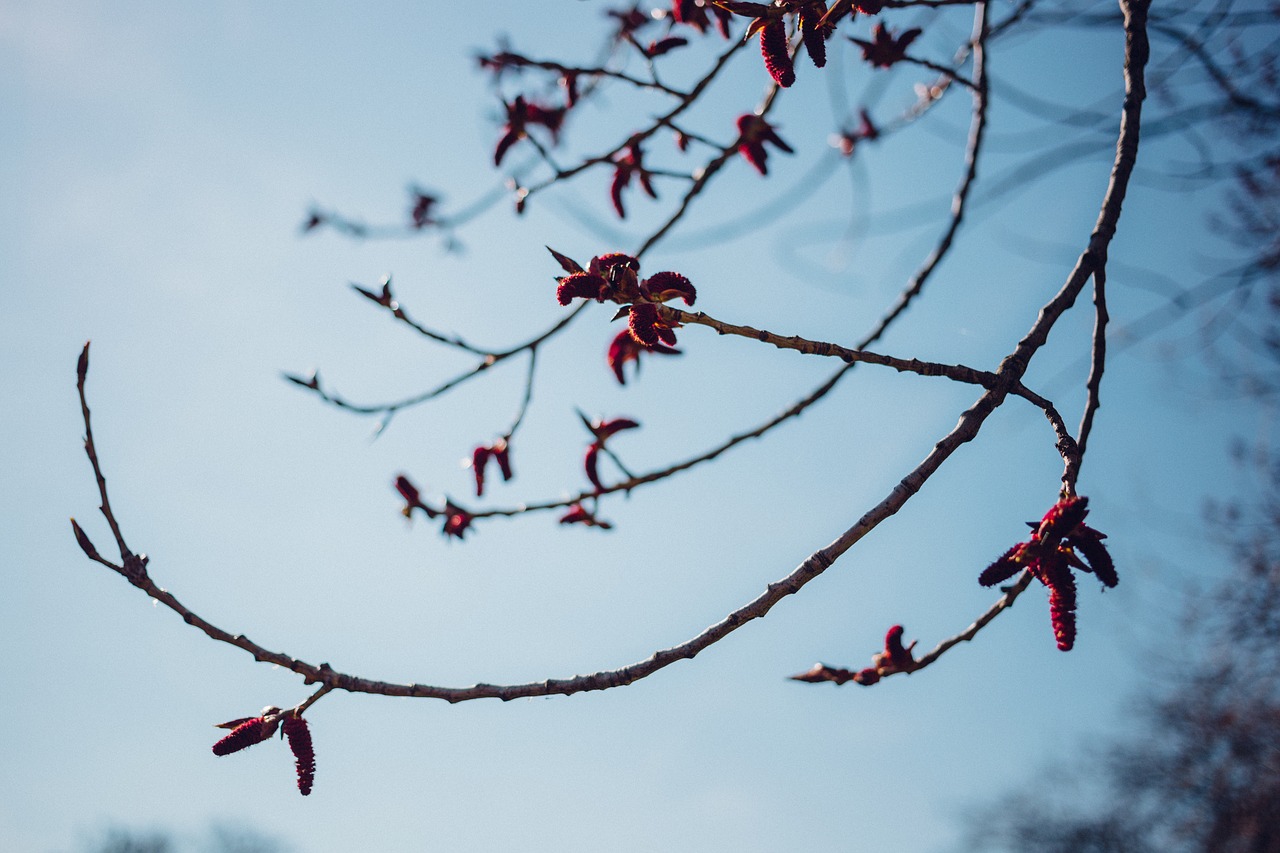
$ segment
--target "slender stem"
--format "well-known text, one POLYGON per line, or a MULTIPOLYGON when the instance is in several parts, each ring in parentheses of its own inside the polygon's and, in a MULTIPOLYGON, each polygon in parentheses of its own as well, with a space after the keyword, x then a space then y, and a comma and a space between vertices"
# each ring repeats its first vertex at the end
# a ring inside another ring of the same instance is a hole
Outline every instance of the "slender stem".
POLYGON ((93 469, 101 500, 99 508, 108 523, 117 544, 122 561, 128 562, 133 556, 124 539, 109 502, 105 477, 102 472, 93 437, 90 413, 85 393, 85 383, 88 367, 90 342, 86 342, 78 361, 77 370, 77 387, 85 429, 84 448, 93 469))
POLYGON ((505 440, 510 440, 514 435, 523 421, 528 410, 532 398, 534 381, 536 374, 537 346, 529 348, 529 361, 527 370, 523 397, 515 419, 505 436, 505 440))
POLYGON ((578 317, 589 303, 584 302, 539 335, 507 350, 485 354, 484 358, 471 368, 420 394, 392 402, 373 404, 357 404, 331 390, 324 389, 317 374, 308 379, 285 373, 287 380, 314 393, 325 402, 350 412, 367 415, 378 414, 393 414, 403 409, 418 405, 439 397, 502 362, 526 350, 533 350, 558 333, 578 317))
POLYGON ((918 671, 937 661, 941 656, 959 643, 973 640, 979 632, 1002 612, 1010 608, 1016 600, 1028 587, 1034 576, 1028 571, 1024 571, 1019 579, 1012 585, 1006 588, 1005 594, 963 631, 941 642, 932 650, 916 660, 916 666, 912 671, 918 671))
POLYGON ((1086 383, 1087 399, 1078 431, 1078 460, 1075 468, 1064 475, 1064 481, 1073 492, 1097 410, 1101 407, 1100 390, 1106 359, 1106 333, 1109 317, 1106 300, 1106 279, 1105 268, 1099 268, 1094 277, 1095 324, 1092 341, 1090 372, 1086 383))

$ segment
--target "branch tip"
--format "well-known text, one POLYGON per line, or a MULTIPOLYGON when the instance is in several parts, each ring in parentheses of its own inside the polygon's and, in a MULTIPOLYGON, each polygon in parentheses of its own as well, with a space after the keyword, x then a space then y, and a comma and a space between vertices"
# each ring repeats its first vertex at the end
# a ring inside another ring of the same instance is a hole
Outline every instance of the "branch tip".
POLYGON ((89 538, 78 524, 73 516, 70 521, 78 544, 84 553, 92 560, 101 560, 102 558, 89 538))

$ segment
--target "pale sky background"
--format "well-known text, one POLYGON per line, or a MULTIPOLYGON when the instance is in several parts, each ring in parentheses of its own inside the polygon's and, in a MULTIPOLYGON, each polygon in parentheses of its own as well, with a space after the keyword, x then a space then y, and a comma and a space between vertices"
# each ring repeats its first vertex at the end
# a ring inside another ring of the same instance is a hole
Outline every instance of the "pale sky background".
MULTIPOLYGON (((1200 360, 1196 313, 1113 357, 1080 487, 1111 544, 1122 584, 1106 594, 1082 581, 1077 649, 1058 653, 1039 586, 977 639, 925 672, 864 689, 787 681, 816 660, 861 668, 895 622, 926 649, 963 628, 996 598, 975 577, 1054 501, 1061 465, 1040 412, 1013 400, 904 509, 804 591, 705 653, 626 689, 501 704, 329 695, 309 712, 319 765, 313 796, 299 797, 287 748, 276 742, 215 759, 211 724, 309 696, 300 679, 205 638, 78 551, 66 519, 74 514, 105 554, 110 540, 82 446, 73 367, 83 341, 94 340, 88 392, 112 500, 131 546, 150 555, 153 578, 206 618, 275 649, 370 677, 451 685, 557 678, 627 664, 698 633, 837 536, 920 460, 977 395, 971 388, 861 368, 807 415, 701 469, 604 504, 616 531, 558 528, 553 514, 482 523, 465 543, 443 541, 434 523, 404 524, 390 480, 405 470, 434 498, 447 492, 478 506, 459 458, 504 430, 519 402, 522 362, 400 417, 374 442, 371 422, 325 407, 279 377, 313 368, 350 397, 370 402, 420 392, 467 363, 398 327, 346 287, 394 274, 399 300, 423 322, 501 347, 559 319, 547 244, 578 258, 635 246, 679 189, 660 179, 661 204, 628 194, 631 218, 620 224, 607 207, 607 170, 535 199, 523 219, 505 201, 458 232, 466 251, 447 255, 434 237, 358 243, 329 232, 298 236, 312 202, 379 222, 403 222, 409 183, 440 191, 454 210, 502 185, 490 162, 500 105, 472 58, 503 34, 529 53, 588 61, 604 32, 601 3, 0 2, 0 435, 0 578, 0 849, 81 851, 111 825, 199 834, 213 822, 249 826, 297 850, 773 850, 946 851, 971 810, 1101 734, 1128 726, 1126 698, 1154 666, 1179 660, 1178 590, 1223 571, 1200 514, 1205 497, 1237 494, 1228 441, 1269 442, 1266 416, 1221 394, 1200 360)), ((961 92, 923 124, 840 163, 828 145, 834 103, 856 105, 870 84, 878 118, 910 105, 921 71, 872 72, 847 48, 820 74, 803 60, 775 121, 798 154, 771 156, 768 181, 736 161, 644 268, 687 273, 712 316, 821 339, 852 342, 873 325, 936 238, 959 175, 970 102, 961 92)), ((1115 142, 1110 120, 1101 132, 1046 125, 1000 93, 1118 113, 1120 34, 1072 32, 995 44, 991 150, 960 245, 882 352, 994 368, 1064 279, 1096 216, 1115 142), (1016 168, 1062 143, 1083 153, 1068 164, 1006 181, 1016 168)), ((830 364, 693 328, 681 332, 682 359, 649 360, 639 381, 619 389, 603 362, 613 327, 599 308, 542 353, 533 408, 512 449, 517 480, 491 487, 494 505, 559 496, 581 488, 585 434, 572 411, 636 417, 644 426, 613 445, 633 469, 649 470, 703 450, 783 409, 829 373, 830 364)), ((1151 137, 1112 252, 1111 310, 1118 327, 1168 302, 1169 288, 1197 285, 1228 252, 1204 224, 1221 195, 1167 178, 1193 148, 1175 136, 1151 137)), ((1028 377, 1078 422, 1092 312, 1083 299, 1028 377)), ((754 47, 742 55, 700 125, 719 140, 767 83, 754 47)), ((566 128, 589 151, 611 145, 653 108, 616 95, 566 128)), ((919 53, 941 60, 970 27, 968 10, 928 20, 919 53)))

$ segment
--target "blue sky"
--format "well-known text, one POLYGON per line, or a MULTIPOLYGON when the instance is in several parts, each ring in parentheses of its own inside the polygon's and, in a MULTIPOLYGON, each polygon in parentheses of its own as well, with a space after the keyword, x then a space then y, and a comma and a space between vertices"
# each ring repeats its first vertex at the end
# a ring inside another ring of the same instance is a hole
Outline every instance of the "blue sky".
MULTIPOLYGON (((503 185, 490 160, 500 106, 472 59, 502 32, 533 53, 590 58, 602 31, 600 3, 442 4, 0 2, 0 253, 0 430, 1 533, 0 692, 0 846, 10 850, 71 851, 110 824, 197 832, 213 821, 241 822, 302 850, 946 850, 968 809, 1093 736, 1126 726, 1125 697, 1155 659, 1178 660, 1177 589, 1221 571, 1199 515, 1204 498, 1235 493, 1228 440, 1268 441, 1265 418, 1218 393, 1200 362, 1195 316, 1114 357, 1081 486, 1112 545, 1122 584, 1106 594, 1082 584, 1079 646, 1068 655, 1054 650, 1042 589, 929 671, 867 689, 787 682, 815 660, 862 667, 896 621, 926 648, 961 629, 994 599, 975 577, 1053 501, 1060 465, 1042 415, 1014 400, 900 513, 796 597, 699 657, 625 689, 568 698, 459 704, 331 694, 309 712, 319 761, 315 794, 298 797, 287 750, 274 744, 218 760, 213 723, 306 698, 300 679, 207 640, 78 552, 66 521, 73 514, 106 551, 74 390, 75 356, 91 337, 90 403, 113 502, 132 547, 152 555, 152 575, 204 617, 276 649, 372 677, 452 685, 533 680, 620 666, 693 636, 833 539, 915 465, 976 395, 947 383, 861 370, 806 416, 700 470, 605 505, 615 532, 557 528, 552 515, 483 524, 466 543, 444 541, 432 524, 405 525, 389 481, 405 470, 434 495, 470 496, 461 457, 505 428, 519 401, 523 366, 509 365, 434 404, 404 413, 374 442, 371 422, 326 408, 280 379, 313 368, 351 397, 376 401, 426 389, 464 363, 395 326, 345 286, 393 274, 400 300, 427 323, 500 346, 558 319, 549 244, 577 258, 636 245, 664 208, 633 193, 625 224, 608 211, 606 172, 533 200, 523 219, 500 203, 459 232, 465 251, 446 255, 436 239, 354 242, 327 232, 300 237, 298 226, 312 203, 379 221, 400 221, 409 183, 436 189, 456 208, 503 185)), ((767 182, 736 161, 648 268, 686 272, 711 315, 826 340, 853 341, 874 324, 940 229, 957 179, 969 104, 961 95, 926 122, 846 163, 833 159, 831 102, 857 104, 869 83, 880 116, 910 104, 914 71, 870 72, 846 49, 832 64, 845 93, 804 63, 775 120, 797 155, 773 157, 767 182)), ((1113 137, 1046 126, 1000 96, 1002 83, 1069 106, 1118 108, 1119 37, 1075 32, 1014 40, 995 48, 991 152, 961 244, 883 351, 991 368, 1026 329, 1082 248, 1104 190, 1113 137), (1040 150, 1079 139, 1084 156, 998 196, 990 188, 1040 150)), ((493 491, 502 505, 577 491, 585 436, 573 412, 634 416, 644 427, 616 443, 628 464, 643 471, 696 452, 780 410, 827 374, 829 365, 693 328, 681 331, 682 358, 647 363, 640 381, 619 389, 602 361, 612 328, 602 308, 546 350, 529 420, 512 449, 518 479, 493 491)), ((1164 281, 1196 285, 1226 250, 1203 224, 1219 195, 1174 185, 1165 172, 1189 147, 1168 137, 1149 146, 1113 252, 1111 310, 1119 326, 1165 303, 1164 281)), ((1028 381, 1077 420, 1092 314, 1084 304, 1056 332, 1028 381)), ((713 128, 754 107, 767 81, 751 49, 701 119, 713 128)), ((637 107, 618 96, 568 129, 589 151, 622 136, 637 107)), ((965 11, 930 21, 921 49, 938 58, 969 28, 965 11)))

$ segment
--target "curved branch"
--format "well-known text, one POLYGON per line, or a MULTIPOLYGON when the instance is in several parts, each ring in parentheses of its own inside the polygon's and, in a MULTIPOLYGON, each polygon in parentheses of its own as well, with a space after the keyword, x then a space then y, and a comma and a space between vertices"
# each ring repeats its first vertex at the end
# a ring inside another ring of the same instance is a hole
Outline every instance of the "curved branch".
MULTIPOLYGON (((897 512, 959 447, 976 437, 983 423, 1025 373, 1032 357, 1045 343, 1057 320, 1072 306, 1091 276, 1103 269, 1137 154, 1142 102, 1145 92, 1143 72, 1149 53, 1144 24, 1150 0, 1120 0, 1125 14, 1126 48, 1125 76, 1126 95, 1111 178, 1090 240, 1058 293, 1043 306, 1034 324, 998 369, 999 386, 986 391, 960 418, 958 423, 892 491, 828 546, 813 553, 786 577, 768 586, 762 594, 684 643, 655 652, 649 658, 631 665, 581 676, 511 685, 479 684, 462 688, 383 682, 337 672, 326 664, 314 665, 258 645, 242 634, 233 635, 204 620, 151 580, 145 572, 130 572, 131 560, 126 556, 123 567, 101 560, 213 639, 241 648, 261 661, 269 661, 302 675, 307 682, 343 690, 383 695, 434 698, 455 702, 484 698, 510 699, 616 688, 640 680, 679 660, 691 658, 753 619, 761 618, 786 596, 797 592, 881 522, 897 512)), ((114 532, 118 530, 106 499, 105 482, 90 436, 85 446, 103 495, 103 510, 114 532)), ((82 355, 78 384, 82 394, 88 357, 82 355)), ((87 554, 93 546, 77 527, 77 537, 87 554)), ((83 406, 88 436, 88 406, 83 406)), ((145 564, 145 558, 133 558, 133 564, 145 564)))

